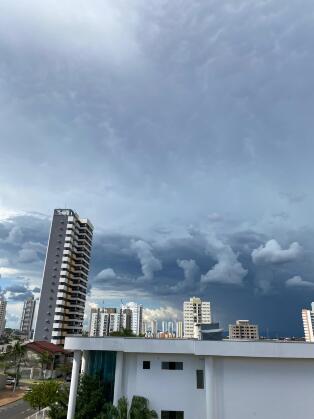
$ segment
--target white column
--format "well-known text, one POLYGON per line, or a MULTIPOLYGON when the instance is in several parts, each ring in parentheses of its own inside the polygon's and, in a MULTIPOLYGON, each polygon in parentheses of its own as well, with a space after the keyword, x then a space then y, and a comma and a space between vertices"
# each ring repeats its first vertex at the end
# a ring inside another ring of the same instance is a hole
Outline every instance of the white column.
POLYGON ((74 418, 76 402, 77 391, 79 375, 80 367, 81 355, 81 351, 76 350, 74 353, 71 381, 70 388, 68 407, 67 415, 67 419, 72 419, 74 418))
POLYGON ((81 370, 81 374, 85 374, 87 371, 88 366, 89 352, 85 350, 84 349, 82 357, 81 370))
POLYGON ((123 352, 117 352, 116 359, 115 379, 114 388, 114 396, 113 403, 116 407, 118 401, 122 396, 122 384, 123 364, 123 352))
POLYGON ((206 419, 218 419, 214 416, 215 414, 215 404, 214 381, 214 361, 213 357, 205 357, 205 381, 206 403, 206 419))

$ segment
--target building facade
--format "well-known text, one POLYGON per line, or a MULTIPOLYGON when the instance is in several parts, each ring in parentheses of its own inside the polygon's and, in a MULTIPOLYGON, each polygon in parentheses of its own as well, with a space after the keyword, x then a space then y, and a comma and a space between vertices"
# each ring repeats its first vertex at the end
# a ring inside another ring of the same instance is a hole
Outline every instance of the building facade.
POLYGON ((181 339, 183 338, 183 322, 181 321, 177 321, 176 324, 176 338, 181 339))
POLYGON ((81 219, 72 209, 56 209, 53 216, 50 233, 46 257, 38 314, 34 337, 34 340, 47 341, 60 345, 64 345, 64 340, 67 335, 80 335, 82 331, 89 270, 91 248, 92 244, 93 227, 88 219, 81 219))
POLYGON ((120 313, 117 313, 117 309, 113 308, 91 308, 90 321, 89 336, 107 336, 111 334, 109 333, 120 331, 120 313))
POLYGON ((229 339, 232 340, 258 340, 259 338, 259 330, 258 325, 254 325, 252 324, 247 320, 237 320, 235 325, 229 325, 229 339))
POLYGON ((208 341, 126 338, 98 338, 68 337, 65 343, 65 348, 74 352, 74 359, 68 409, 68 419, 74 418, 76 394, 80 370, 93 375, 101 371, 108 384, 104 398, 116 404, 121 397, 126 396, 130 403, 134 395, 146 397, 149 401, 150 408, 156 411, 160 419, 176 418, 183 419, 294 419, 312 419, 313 413, 312 396, 314 392, 314 355, 313 346, 307 343, 265 342, 208 341))
POLYGON ((302 310, 302 318, 304 331, 305 341, 308 342, 314 342, 314 303, 312 303, 311 306, 311 310, 305 309, 302 310))
POLYGON ((2 336, 4 332, 6 321, 6 314, 7 302, 4 296, 2 295, 0 295, 0 336, 2 336))
POLYGON ((144 330, 143 323, 143 305, 132 302, 121 305, 120 318, 121 328, 128 329, 132 330, 133 334, 137 335, 143 334, 144 330))
POLYGON ((20 331, 23 337, 27 339, 31 339, 32 337, 32 330, 34 315, 36 305, 36 301, 33 296, 24 301, 23 309, 22 314, 20 326, 20 331))
POLYGON ((211 323, 212 319, 210 302, 205 302, 200 299, 201 298, 193 297, 188 301, 184 302, 183 308, 184 322, 184 338, 194 338, 194 325, 202 323, 211 323))

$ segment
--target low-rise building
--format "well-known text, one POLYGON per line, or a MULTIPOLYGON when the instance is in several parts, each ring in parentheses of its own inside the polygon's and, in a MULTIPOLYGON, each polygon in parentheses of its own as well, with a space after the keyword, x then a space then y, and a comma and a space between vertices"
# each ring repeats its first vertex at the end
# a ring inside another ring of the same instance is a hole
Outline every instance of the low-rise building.
POLYGON ((237 320, 235 325, 229 325, 229 339, 232 340, 258 340, 259 338, 259 330, 258 325, 250 324, 249 320, 237 320))
POLYGON ((303 342, 287 342, 222 341, 172 340, 112 337, 102 338, 66 337, 65 348, 74 352, 71 386, 68 407, 68 419, 73 419, 80 368, 82 373, 95 374, 100 372, 108 384, 104 398, 111 401, 116 405, 119 399, 124 396, 131 402, 133 395, 142 396, 148 399, 150 407, 156 411, 160 419, 172 418, 189 419, 294 419, 299 418, 310 419, 313 415, 312 396, 314 392, 314 345, 303 342))

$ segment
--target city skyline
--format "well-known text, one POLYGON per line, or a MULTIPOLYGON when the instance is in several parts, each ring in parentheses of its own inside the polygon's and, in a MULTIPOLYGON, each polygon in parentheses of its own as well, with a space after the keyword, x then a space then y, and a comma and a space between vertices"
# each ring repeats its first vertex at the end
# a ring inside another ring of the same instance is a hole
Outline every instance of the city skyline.
POLYGON ((214 316, 225 329, 230 322, 247 318, 274 334, 303 336, 300 311, 314 300, 314 197, 312 193, 313 155, 313 50, 308 28, 312 26, 313 4, 307 1, 302 8, 297 0, 262 1, 194 2, 174 0, 170 2, 149 2, 91 1, 80 8, 74 0, 64 3, 33 0, 18 5, 10 0, 2 0, 0 19, 0 125, 0 285, 7 300, 7 325, 18 327, 24 299, 39 296, 52 209, 71 208, 92 220, 95 230, 87 303, 88 311, 93 304, 118 305, 121 299, 144 304, 148 318, 171 319, 179 316, 182 302, 194 294, 212 303, 214 316))

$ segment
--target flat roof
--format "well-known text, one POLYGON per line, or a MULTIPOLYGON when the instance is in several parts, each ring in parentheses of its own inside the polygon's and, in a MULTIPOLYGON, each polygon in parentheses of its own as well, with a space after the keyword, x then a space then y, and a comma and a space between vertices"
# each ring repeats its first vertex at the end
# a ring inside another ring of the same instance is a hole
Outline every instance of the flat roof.
POLYGON ((64 348, 71 351, 79 350, 96 351, 118 351, 128 353, 172 354, 191 354, 197 356, 238 357, 263 358, 289 358, 314 359, 314 344, 303 342, 284 342, 262 341, 205 341, 178 339, 153 339, 129 337, 88 337, 74 336, 72 337, 66 337, 64 348))

